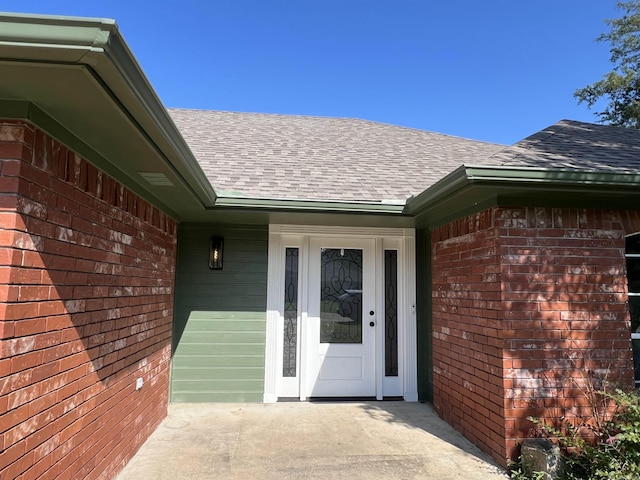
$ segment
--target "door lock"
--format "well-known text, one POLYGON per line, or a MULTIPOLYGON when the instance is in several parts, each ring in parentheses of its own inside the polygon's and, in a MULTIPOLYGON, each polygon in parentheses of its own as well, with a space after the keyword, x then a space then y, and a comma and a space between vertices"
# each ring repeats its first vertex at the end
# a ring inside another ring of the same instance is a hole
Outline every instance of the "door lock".
POLYGON ((375 322, 371 321, 369 324, 370 327, 374 327, 375 326, 375 322))
POLYGON ((372 309, 369 313, 370 316, 373 316, 374 315, 374 311, 372 309))

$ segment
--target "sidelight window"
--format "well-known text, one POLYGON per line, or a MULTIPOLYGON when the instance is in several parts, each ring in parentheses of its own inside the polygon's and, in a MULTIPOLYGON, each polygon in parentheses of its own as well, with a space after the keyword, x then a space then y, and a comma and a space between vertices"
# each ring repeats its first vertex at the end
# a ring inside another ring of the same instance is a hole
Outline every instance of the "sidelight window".
POLYGON ((626 237, 625 251, 627 271, 628 291, 629 308, 631 319, 631 334, 633 349, 635 380, 636 387, 640 387, 640 234, 636 234, 626 237))
POLYGON ((296 377, 297 365, 297 342, 298 334, 297 330, 298 316, 298 281, 299 259, 299 248, 286 248, 285 259, 284 320, 283 351, 283 377, 296 377))

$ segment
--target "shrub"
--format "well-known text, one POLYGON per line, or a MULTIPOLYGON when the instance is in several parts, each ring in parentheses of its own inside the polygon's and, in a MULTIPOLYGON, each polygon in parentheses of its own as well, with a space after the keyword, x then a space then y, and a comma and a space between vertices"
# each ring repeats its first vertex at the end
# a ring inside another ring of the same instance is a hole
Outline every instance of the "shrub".
MULTIPOLYGON (((532 422, 538 426, 538 433, 559 444, 563 456, 564 466, 560 475, 560 480, 640 480, 640 396, 635 392, 625 392, 618 389, 611 393, 600 391, 596 393, 611 414, 595 418, 585 419, 577 425, 564 419, 560 427, 549 426, 542 420, 530 418, 532 422)), ((546 477, 538 472, 527 474, 521 462, 511 467, 511 478, 519 480, 535 480, 546 477)))

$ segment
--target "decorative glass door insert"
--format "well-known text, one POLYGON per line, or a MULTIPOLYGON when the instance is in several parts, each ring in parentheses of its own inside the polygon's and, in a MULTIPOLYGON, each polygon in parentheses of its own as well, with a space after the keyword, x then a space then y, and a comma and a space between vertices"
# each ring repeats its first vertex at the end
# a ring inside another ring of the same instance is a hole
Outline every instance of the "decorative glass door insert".
POLYGON ((362 344, 362 313, 363 251, 359 249, 349 249, 323 248, 321 252, 320 309, 320 343, 339 343, 362 344))

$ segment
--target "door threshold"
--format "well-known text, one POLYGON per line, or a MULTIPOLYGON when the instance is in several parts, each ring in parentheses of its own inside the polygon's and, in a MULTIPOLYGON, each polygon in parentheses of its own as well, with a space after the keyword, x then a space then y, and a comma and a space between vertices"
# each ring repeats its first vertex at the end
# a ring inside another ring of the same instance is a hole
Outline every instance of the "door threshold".
MULTIPOLYGON (((349 402, 365 402, 377 401, 376 397, 370 396, 363 396, 361 397, 355 396, 353 397, 310 397, 305 401, 312 402, 332 402, 336 403, 349 402)), ((277 397, 277 403, 291 403, 300 402, 299 397, 277 397)), ((403 396, 386 396, 380 401, 404 401, 403 396)))
POLYGON ((353 402, 376 401, 376 396, 340 396, 338 397, 308 397, 308 402, 335 402, 339 403, 346 402, 353 402))

